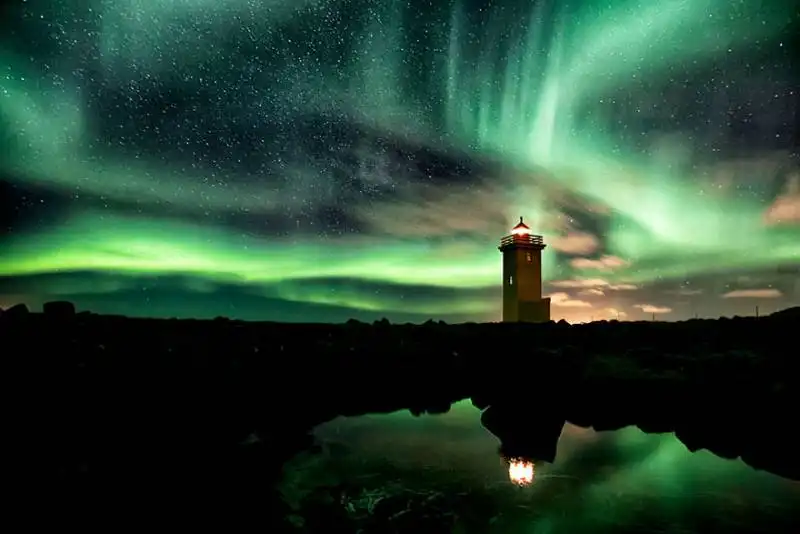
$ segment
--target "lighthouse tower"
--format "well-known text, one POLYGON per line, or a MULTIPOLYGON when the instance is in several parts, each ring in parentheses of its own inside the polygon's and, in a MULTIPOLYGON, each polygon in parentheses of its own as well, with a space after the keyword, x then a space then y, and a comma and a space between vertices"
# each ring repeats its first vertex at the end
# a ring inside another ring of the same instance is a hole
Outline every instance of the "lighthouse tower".
POLYGON ((503 322, 545 322, 550 320, 550 298, 542 298, 542 274, 541 259, 542 251, 545 247, 542 236, 533 234, 521 216, 519 223, 512 229, 510 234, 501 239, 499 249, 503 256, 503 322))

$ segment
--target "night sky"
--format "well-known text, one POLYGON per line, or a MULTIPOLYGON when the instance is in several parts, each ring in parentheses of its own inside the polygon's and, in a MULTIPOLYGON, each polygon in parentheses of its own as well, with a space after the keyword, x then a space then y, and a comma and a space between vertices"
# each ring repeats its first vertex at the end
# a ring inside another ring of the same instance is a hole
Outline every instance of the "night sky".
POLYGON ((394 320, 499 321, 501 264, 497 244, 521 215, 549 243, 544 252, 545 291, 553 297, 553 317, 574 321, 606 318, 667 320, 772 311, 800 303, 800 147, 798 123, 800 23, 796 1, 784 0, 622 0, 617 1, 427 0, 11 0, 0 9, 0 305, 67 299, 91 311, 150 316, 215 317, 296 321, 394 320))

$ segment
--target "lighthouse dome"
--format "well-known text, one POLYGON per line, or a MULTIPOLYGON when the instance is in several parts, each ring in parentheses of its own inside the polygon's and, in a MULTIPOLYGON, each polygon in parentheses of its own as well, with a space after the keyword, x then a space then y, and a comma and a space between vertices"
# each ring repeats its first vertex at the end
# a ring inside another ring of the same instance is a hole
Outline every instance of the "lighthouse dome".
POLYGON ((529 235, 532 233, 530 229, 523 221, 523 217, 520 217, 519 223, 511 229, 511 234, 517 236, 529 235))

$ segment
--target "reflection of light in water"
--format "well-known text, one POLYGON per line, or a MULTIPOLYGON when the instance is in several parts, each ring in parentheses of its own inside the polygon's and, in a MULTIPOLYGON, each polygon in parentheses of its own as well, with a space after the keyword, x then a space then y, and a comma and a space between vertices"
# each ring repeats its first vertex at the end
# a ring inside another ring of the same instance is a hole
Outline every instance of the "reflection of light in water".
POLYGON ((516 458, 509 459, 509 466, 508 470, 510 480, 514 483, 520 486, 526 486, 532 484, 534 479, 534 465, 532 461, 516 458))

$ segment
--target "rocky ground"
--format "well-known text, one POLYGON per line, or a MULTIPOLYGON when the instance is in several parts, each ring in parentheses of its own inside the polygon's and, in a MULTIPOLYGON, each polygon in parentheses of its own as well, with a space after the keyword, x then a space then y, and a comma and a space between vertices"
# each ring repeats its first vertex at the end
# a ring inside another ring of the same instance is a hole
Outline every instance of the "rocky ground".
POLYGON ((18 306, 0 313, 0 337, 10 389, 17 392, 12 408, 13 444, 19 449, 15 465, 35 493, 44 487, 101 500, 112 492, 147 486, 146 499, 156 500, 177 494, 203 500, 221 491, 237 506, 246 508, 253 484, 269 494, 265 480, 277 476, 283 461, 307 445, 307 430, 336 416, 409 408, 416 413, 446 411, 452 402, 467 398, 485 410, 484 423, 509 449, 546 457, 564 420, 602 430, 636 425, 648 432, 674 432, 691 449, 706 448, 723 457, 742 457, 749 465, 800 480, 800 469, 794 456, 800 440, 793 426, 800 382, 800 353, 796 339, 800 318, 800 307, 764 317, 677 322, 601 322, 582 325, 448 324, 405 325, 349 323, 344 325, 248 323, 221 318, 211 321, 136 319, 76 312, 70 303, 50 303, 40 315, 18 306), (519 425, 535 417, 537 425, 519 425))

